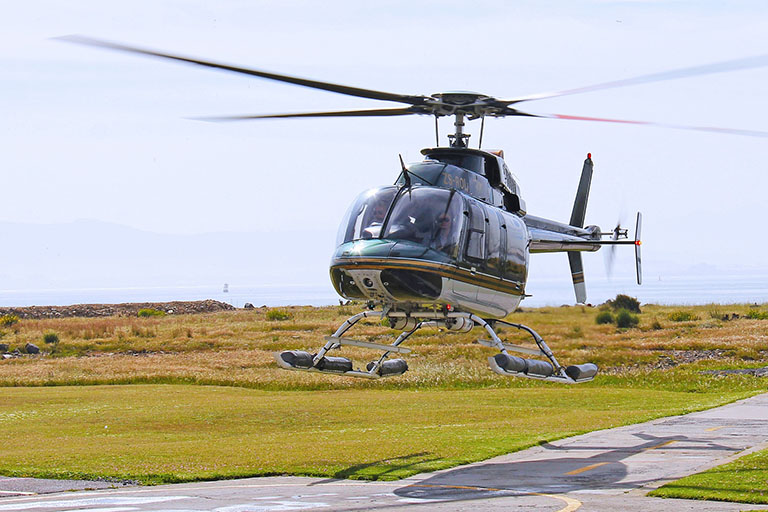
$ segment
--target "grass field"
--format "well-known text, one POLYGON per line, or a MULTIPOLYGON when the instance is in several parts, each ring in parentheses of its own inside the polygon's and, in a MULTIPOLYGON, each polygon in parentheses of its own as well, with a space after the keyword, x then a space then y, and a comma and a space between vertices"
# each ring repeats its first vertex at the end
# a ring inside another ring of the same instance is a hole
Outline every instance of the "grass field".
POLYGON ((682 392, 632 390, 601 388, 588 390, 573 388, 442 390, 363 390, 274 392, 227 387, 163 385, 74 387, 5 389, 0 424, 4 437, 14 440, 1 449, 0 473, 8 475, 129 479, 150 483, 278 474, 315 475, 342 478, 393 479, 484 459, 574 434, 712 406, 741 395, 692 395, 682 392))
MULTIPOLYGON (((0 328, 0 342, 18 348, 29 342, 39 345, 45 353, 0 361, 0 428, 8 442, 0 447, 1 475, 131 479, 149 483, 284 473, 359 478, 393 478, 478 460, 570 435, 715 406, 765 390, 763 380, 745 375, 702 375, 701 370, 768 365, 768 323, 749 311, 766 312, 746 306, 644 307, 637 329, 595 324, 596 307, 541 308, 514 314, 510 319, 536 327, 564 365, 595 361, 602 369, 595 382, 573 386, 502 377, 490 372, 486 359, 495 352, 476 343, 478 332, 456 335, 425 328, 408 341, 414 352, 406 356, 411 369, 402 377, 371 381, 279 370, 271 354, 283 349, 316 349, 355 308, 349 307, 285 308, 286 320, 269 320, 267 309, 199 315, 132 318, 25 320, 0 328), (44 344, 43 336, 56 333, 59 343, 44 344)), ((355 338, 385 342, 390 335, 373 321, 351 332, 355 338)), ((362 366, 376 354, 365 349, 344 349, 362 366)), ((509 329, 502 335, 511 341, 516 337, 509 329)))
POLYGON ((699 499, 761 504, 768 504, 768 449, 747 455, 732 462, 701 473, 695 474, 665 485, 654 491, 649 495, 661 497, 676 498, 699 499))

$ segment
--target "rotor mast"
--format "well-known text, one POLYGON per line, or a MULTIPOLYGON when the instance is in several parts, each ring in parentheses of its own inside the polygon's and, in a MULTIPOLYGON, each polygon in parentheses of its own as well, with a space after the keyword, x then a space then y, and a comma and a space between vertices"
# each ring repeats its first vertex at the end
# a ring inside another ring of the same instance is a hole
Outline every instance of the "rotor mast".
POLYGON ((468 140, 472 134, 467 134, 462 131, 465 125, 464 120, 464 113, 457 112, 454 113, 455 119, 454 124, 455 130, 455 134, 449 134, 448 136, 450 143, 450 147, 464 148, 468 147, 468 140))

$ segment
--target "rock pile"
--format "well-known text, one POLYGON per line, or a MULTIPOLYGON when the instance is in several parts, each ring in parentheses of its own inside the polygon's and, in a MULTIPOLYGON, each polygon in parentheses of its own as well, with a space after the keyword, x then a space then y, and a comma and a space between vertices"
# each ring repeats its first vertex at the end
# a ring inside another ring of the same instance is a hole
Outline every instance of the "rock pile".
POLYGON ((201 301, 181 301, 154 303, 95 304, 84 304, 65 306, 39 306, 0 308, 0 316, 7 315, 15 315, 22 319, 32 319, 78 317, 137 316, 139 309, 154 309, 162 311, 168 314, 193 314, 235 310, 235 306, 222 302, 210 299, 201 301))
POLYGON ((757 377, 768 377, 768 367, 763 367, 761 368, 733 369, 725 370, 715 370, 701 371, 700 374, 715 375, 751 375, 757 377))

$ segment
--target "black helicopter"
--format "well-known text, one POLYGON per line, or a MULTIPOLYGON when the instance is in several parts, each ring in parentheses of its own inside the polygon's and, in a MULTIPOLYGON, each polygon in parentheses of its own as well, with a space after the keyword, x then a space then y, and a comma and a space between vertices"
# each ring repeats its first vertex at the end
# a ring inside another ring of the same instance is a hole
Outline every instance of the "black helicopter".
POLYGON ((636 124, 764 137, 768 132, 675 125, 592 117, 526 113, 514 107, 522 102, 699 75, 768 66, 768 55, 654 74, 579 88, 502 100, 474 92, 446 92, 428 96, 396 94, 317 81, 207 61, 78 36, 66 36, 65 41, 188 63, 362 98, 400 103, 406 107, 359 110, 216 117, 207 119, 220 121, 289 118, 431 115, 437 118, 453 115, 455 132, 449 135, 449 146, 423 149, 424 161, 406 165, 403 161, 395 185, 365 191, 354 202, 342 221, 329 271, 337 293, 348 299, 367 301, 369 308, 345 321, 318 352, 286 351, 276 354, 278 365, 287 369, 376 379, 404 374, 409 367, 404 359, 390 359, 391 355, 411 352, 401 345, 420 328, 434 325, 455 332, 468 332, 475 326, 485 329, 490 339, 479 342, 500 352, 488 359, 492 370, 498 374, 569 383, 592 381, 599 369, 592 363, 562 367, 540 335, 530 327, 501 320, 515 310, 525 295, 530 253, 567 252, 577 303, 587 302, 581 251, 597 251, 604 245, 634 245, 637 281, 641 285, 641 216, 638 212, 633 240, 621 226, 605 233, 597 226, 583 226, 593 169, 590 153, 584 162, 571 217, 568 224, 529 215, 518 184, 504 161, 503 152, 481 150, 485 117, 518 116, 636 124), (391 328, 401 332, 391 344, 355 340, 344 335, 360 320, 371 317, 386 321, 391 328), (328 356, 329 351, 350 345, 384 352, 364 369, 356 369, 349 358, 328 356), (520 329, 532 337, 536 348, 503 342, 496 332, 499 325, 520 329), (464 132, 465 120, 481 120, 478 149, 468 147, 469 135, 464 132), (529 357, 511 356, 510 351, 529 357))

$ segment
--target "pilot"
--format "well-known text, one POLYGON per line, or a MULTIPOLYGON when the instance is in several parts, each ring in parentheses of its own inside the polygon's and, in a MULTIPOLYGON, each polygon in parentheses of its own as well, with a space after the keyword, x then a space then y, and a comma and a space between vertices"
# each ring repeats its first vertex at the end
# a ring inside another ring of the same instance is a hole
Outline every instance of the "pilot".
POLYGON ((386 197, 378 197, 366 213, 365 227, 361 234, 363 239, 378 238, 380 234, 382 225, 385 219, 389 207, 389 203, 386 197))
POLYGON ((453 220, 448 212, 441 212, 435 221, 435 233, 433 247, 437 250, 453 256, 455 251, 455 242, 453 234, 453 220))
POLYGON ((369 224, 377 223, 382 224, 388 210, 389 203, 387 202, 386 198, 382 197, 377 200, 374 204, 371 211, 369 224))

